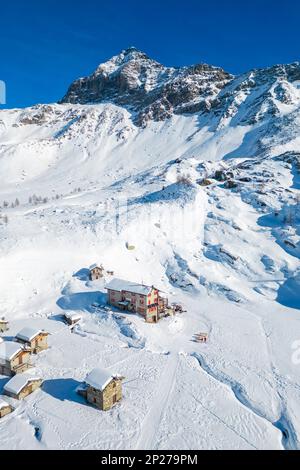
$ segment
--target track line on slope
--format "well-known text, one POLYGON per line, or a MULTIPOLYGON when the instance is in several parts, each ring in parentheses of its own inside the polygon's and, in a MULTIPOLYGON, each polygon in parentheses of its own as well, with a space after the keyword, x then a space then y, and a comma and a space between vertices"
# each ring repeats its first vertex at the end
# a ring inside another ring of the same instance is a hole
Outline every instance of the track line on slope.
POLYGON ((136 446, 136 450, 152 450, 155 448, 156 440, 156 436, 161 422, 163 418, 167 403, 175 382, 175 376, 178 363, 178 354, 170 354, 166 365, 161 374, 157 388, 157 392, 152 404, 141 425, 141 433, 136 446))
POLYGON ((282 447, 284 450, 288 450, 284 444, 285 440, 282 428, 274 423, 265 415, 260 411, 254 408, 244 395, 242 386, 228 377, 223 377, 214 371, 208 366, 200 355, 195 354, 191 356, 194 357, 198 363, 199 367, 207 374, 222 385, 228 387, 232 391, 233 395, 239 403, 252 413, 257 417, 264 420, 270 425, 280 431, 282 435, 282 447))

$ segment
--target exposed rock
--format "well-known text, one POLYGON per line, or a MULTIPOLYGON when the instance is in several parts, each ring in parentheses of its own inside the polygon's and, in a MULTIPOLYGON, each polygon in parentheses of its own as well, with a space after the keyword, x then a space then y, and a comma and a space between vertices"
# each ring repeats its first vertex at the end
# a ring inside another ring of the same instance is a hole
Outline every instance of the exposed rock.
POLYGON ((107 101, 123 106, 127 106, 129 110, 135 113, 135 123, 141 126, 145 126, 149 120, 161 121, 169 118, 174 114, 192 113, 210 110, 212 102, 219 92, 233 77, 222 69, 204 64, 179 68, 166 67, 151 59, 144 53, 134 48, 129 48, 105 63, 100 65, 92 75, 75 81, 70 87, 61 103, 76 103, 83 104, 107 101))
POLYGON ((223 182, 227 180, 226 172, 223 170, 217 170, 214 175, 214 179, 215 179, 220 182, 223 182))
POLYGON ((234 189, 238 187, 238 183, 236 181, 232 180, 228 180, 227 182, 226 180, 225 187, 228 189, 234 189))

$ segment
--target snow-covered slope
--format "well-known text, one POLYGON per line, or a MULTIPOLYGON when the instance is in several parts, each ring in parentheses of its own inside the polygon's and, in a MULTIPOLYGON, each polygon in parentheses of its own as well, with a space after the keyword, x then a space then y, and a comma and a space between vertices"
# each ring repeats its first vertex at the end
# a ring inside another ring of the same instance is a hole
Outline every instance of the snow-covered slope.
MULTIPOLYGON (((300 448, 299 403, 300 366, 295 359, 300 335, 299 321, 300 253, 300 141, 299 137, 300 95, 300 64, 253 71, 236 78, 215 67, 203 65, 177 69, 162 66, 133 48, 101 65, 93 75, 73 83, 61 103, 0 112, 0 238, 0 313, 11 321, 10 340, 25 324, 50 331, 50 349, 34 359, 37 373, 45 378, 43 389, 17 405, 15 411, 0 422, 0 448, 287 448, 300 448), (88 282, 87 266, 97 261, 123 279, 154 284, 169 294, 170 301, 182 301, 188 312, 149 326, 135 315, 118 315, 103 307, 106 301, 104 282, 88 282), (75 393, 76 386, 96 365, 126 376, 123 402, 107 414, 86 406, 75 393), (58 317, 65 310, 81 311, 84 319, 72 335, 58 317), (202 346, 192 341, 194 333, 209 332, 209 343, 202 346)), ((0 376, 0 393, 8 379, 0 376)))

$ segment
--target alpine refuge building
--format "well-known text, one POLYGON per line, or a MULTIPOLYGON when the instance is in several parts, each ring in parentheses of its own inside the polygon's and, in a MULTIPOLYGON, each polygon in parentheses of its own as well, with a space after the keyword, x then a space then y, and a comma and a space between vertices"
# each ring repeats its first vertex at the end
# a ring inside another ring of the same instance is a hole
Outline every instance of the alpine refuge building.
POLYGON ((0 375, 12 376, 16 374, 20 374, 27 370, 31 367, 30 360, 30 350, 26 350, 23 346, 15 342, 0 342, 0 375))
POLYGON ((104 274, 103 275, 104 269, 101 265, 100 268, 97 264, 93 264, 95 265, 90 266, 89 270, 90 272, 90 279, 91 281, 98 280, 102 278, 103 278, 104 274))
POLYGON ((42 383, 42 379, 38 377, 34 377, 27 374, 22 374, 13 377, 9 382, 5 384, 4 388, 4 392, 6 395, 18 400, 22 400, 23 399, 32 393, 36 390, 41 387, 42 383))
POLYGON ((11 413, 13 410, 12 406, 5 402, 4 400, 0 399, 0 419, 11 413))
POLYGON ((122 310, 126 310, 137 313, 143 316, 148 323, 156 323, 162 317, 170 313, 167 312, 168 304, 167 299, 162 299, 159 290, 153 286, 147 286, 140 284, 115 278, 109 284, 105 285, 108 292, 108 303, 122 310))
POLYGON ((30 350, 32 354, 36 354, 44 350, 48 349, 48 336, 49 334, 42 330, 38 330, 30 327, 24 327, 16 336, 16 340, 30 350))
POLYGON ((93 405, 103 411, 107 411, 109 410, 122 399, 122 378, 118 376, 113 375, 105 370, 96 368, 88 374, 82 387, 77 388, 77 392, 87 400, 87 402, 93 405))
POLYGON ((6 318, 0 318, 0 333, 2 333, 6 332, 9 328, 9 322, 4 319, 6 318))

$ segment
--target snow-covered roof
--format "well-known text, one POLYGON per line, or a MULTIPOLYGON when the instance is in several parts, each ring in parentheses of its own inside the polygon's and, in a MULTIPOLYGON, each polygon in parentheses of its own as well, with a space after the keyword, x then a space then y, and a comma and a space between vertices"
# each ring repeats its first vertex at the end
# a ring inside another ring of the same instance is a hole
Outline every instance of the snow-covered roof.
POLYGON ((3 400, 1 398, 0 400, 0 410, 9 406, 9 404, 3 400))
POLYGON ((103 269, 100 265, 96 264, 92 264, 89 268, 90 271, 96 268, 103 269))
POLYGON ((11 360, 23 349, 21 345, 15 342, 7 342, 5 341, 0 344, 0 363, 4 363, 11 360))
POLYGON ((74 312, 70 311, 72 312, 66 312, 64 313, 65 317, 71 320, 80 320, 82 319, 82 315, 78 313, 74 312))
POLYGON ((4 389, 4 390, 8 392, 16 395, 20 393, 27 385, 29 383, 33 381, 40 380, 41 380, 41 378, 36 376, 34 376, 27 374, 16 374, 10 381, 5 384, 4 389))
POLYGON ((106 289, 117 291, 119 292, 124 291, 130 292, 141 295, 147 295, 151 292, 153 287, 147 286, 129 281, 122 280, 117 278, 116 278, 106 285, 106 289))
POLYGON ((0 318, 0 323, 4 323, 6 324, 9 322, 4 318, 0 318))
POLYGON ((30 342, 31 341, 37 336, 42 333, 42 330, 37 330, 39 329, 28 327, 24 327, 16 336, 16 338, 21 339, 21 340, 30 342))
POLYGON ((99 390, 103 391, 106 387, 113 379, 113 375, 109 372, 105 370, 98 368, 96 368, 90 372, 87 376, 85 380, 85 383, 89 385, 98 390, 99 390))

